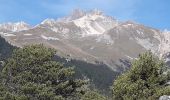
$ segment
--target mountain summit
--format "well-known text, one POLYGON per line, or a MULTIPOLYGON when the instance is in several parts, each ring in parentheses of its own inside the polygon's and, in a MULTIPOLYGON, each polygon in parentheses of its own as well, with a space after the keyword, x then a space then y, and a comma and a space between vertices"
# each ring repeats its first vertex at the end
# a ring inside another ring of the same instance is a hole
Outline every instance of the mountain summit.
POLYGON ((170 49, 170 31, 162 31, 149 27, 137 23, 132 21, 121 22, 109 16, 104 15, 101 11, 97 10, 89 11, 83 11, 77 9, 69 16, 59 19, 47 19, 42 22, 31 29, 27 24, 23 23, 17 24, 6 24, 0 25, 0 31, 2 36, 12 44, 21 47, 25 45, 38 43, 42 43, 49 47, 54 48, 58 50, 57 54, 68 59, 76 59, 81 60, 92 63, 96 63, 98 62, 106 64, 110 68, 115 71, 121 71, 127 69, 129 65, 129 61, 135 59, 139 53, 145 52, 146 50, 150 50, 161 57, 169 53, 170 49))
POLYGON ((15 32, 25 30, 27 30, 31 28, 31 26, 26 23, 21 21, 21 22, 14 23, 10 23, 0 24, 0 31, 3 32, 15 32))

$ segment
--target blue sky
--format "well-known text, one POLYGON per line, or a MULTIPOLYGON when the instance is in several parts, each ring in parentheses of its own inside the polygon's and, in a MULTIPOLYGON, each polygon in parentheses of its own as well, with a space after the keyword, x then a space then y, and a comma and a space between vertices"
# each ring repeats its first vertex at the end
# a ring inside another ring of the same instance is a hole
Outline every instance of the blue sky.
POLYGON ((35 25, 39 23, 43 20, 47 18, 52 18, 56 19, 65 16, 69 15, 72 10, 79 8, 85 10, 98 9, 102 11, 107 15, 113 16, 114 17, 120 20, 126 21, 127 20, 132 20, 146 25, 149 26, 163 30, 164 29, 169 29, 170 31, 170 0, 0 0, 0 23, 11 22, 24 21, 32 25, 35 25))

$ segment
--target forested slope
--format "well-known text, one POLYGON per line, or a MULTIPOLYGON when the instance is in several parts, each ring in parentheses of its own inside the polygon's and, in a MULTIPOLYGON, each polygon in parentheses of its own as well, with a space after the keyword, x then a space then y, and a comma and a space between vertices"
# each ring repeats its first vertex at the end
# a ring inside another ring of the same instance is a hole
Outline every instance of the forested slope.
POLYGON ((17 48, 13 46, 8 43, 5 39, 0 36, 0 61, 5 59, 9 57, 11 54, 14 48, 17 48))

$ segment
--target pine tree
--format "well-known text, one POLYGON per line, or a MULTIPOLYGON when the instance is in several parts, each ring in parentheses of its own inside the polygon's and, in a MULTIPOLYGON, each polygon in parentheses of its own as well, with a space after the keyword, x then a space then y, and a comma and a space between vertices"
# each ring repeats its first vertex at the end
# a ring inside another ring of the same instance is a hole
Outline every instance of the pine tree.
POLYGON ((0 88, 2 90, 0 93, 1 96, 5 96, 0 98, 2 98, 6 100, 62 100, 66 98, 74 97, 78 97, 80 95, 84 94, 84 91, 82 87, 86 84, 86 81, 78 79, 74 79, 73 76, 75 72, 74 73, 74 68, 70 67, 65 67, 61 64, 53 60, 53 57, 56 53, 54 49, 47 48, 42 45, 34 45, 30 46, 26 46, 26 47, 15 50, 12 56, 7 62, 2 71, 1 77, 1 84, 2 84, 0 88))
POLYGON ((135 60, 132 65, 130 70, 125 73, 117 78, 113 85, 113 98, 116 100, 157 100, 160 96, 165 95, 170 95, 170 87, 165 85, 169 79, 167 74, 165 73, 167 70, 167 68, 163 62, 156 57, 150 52, 147 52, 139 56, 139 59, 135 60))

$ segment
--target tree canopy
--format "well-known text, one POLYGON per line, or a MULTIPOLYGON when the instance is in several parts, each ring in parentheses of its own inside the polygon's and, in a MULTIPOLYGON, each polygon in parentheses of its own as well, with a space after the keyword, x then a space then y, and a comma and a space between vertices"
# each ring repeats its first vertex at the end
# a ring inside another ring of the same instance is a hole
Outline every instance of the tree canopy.
POLYGON ((139 59, 135 60, 132 65, 130 70, 129 70, 120 76, 115 81, 113 85, 113 99, 118 100, 155 100, 159 98, 160 96, 165 95, 170 95, 170 87, 165 84, 168 82, 169 78, 167 74, 168 73, 167 68, 163 62, 164 61, 159 60, 157 56, 156 58, 151 52, 147 52, 139 56, 139 59))
POLYGON ((54 49, 47 48, 42 45, 32 45, 30 46, 26 46, 26 47, 15 50, 11 57, 7 62, 4 67, 1 74, 1 80, 0 91, 1 89, 0 95, 0 99, 11 100, 60 100, 68 98, 78 98, 79 96, 84 94, 84 90, 83 86, 87 83, 85 80, 76 79, 72 78, 75 72, 73 67, 65 67, 61 64, 53 60, 53 57, 56 53, 54 49))

